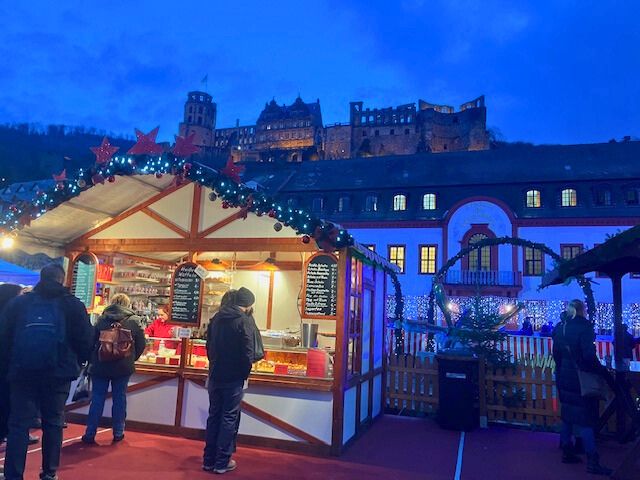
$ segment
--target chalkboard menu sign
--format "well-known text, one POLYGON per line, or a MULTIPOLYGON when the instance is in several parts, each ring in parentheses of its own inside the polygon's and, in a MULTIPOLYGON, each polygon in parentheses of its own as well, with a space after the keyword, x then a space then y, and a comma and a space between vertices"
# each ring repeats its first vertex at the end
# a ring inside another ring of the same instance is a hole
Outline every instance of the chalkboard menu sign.
POLYGON ((198 275, 197 271, 198 265, 194 263, 183 263, 177 267, 173 275, 171 293, 170 307, 171 319, 171 323, 200 326, 200 304, 203 288, 203 279, 198 275))
POLYGON ((337 313, 338 283, 338 266, 336 257, 329 254, 318 254, 311 258, 306 265, 305 273, 304 294, 304 317, 335 317, 337 313))
POLYGON ((76 258, 73 265, 72 275, 71 292, 73 295, 80 299, 87 309, 91 310, 93 307, 95 295, 98 263, 98 259, 92 253, 83 253, 76 258))

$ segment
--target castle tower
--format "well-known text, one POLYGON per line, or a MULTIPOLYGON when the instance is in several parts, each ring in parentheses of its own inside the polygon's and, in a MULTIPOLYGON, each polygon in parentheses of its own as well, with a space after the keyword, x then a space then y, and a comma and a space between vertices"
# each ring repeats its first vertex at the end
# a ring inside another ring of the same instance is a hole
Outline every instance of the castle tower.
POLYGON ((196 133, 195 137, 194 144, 203 147, 212 147, 214 137, 213 133, 216 123, 217 105, 213 101, 212 96, 204 92, 198 91, 193 91, 188 93, 188 97, 184 109, 184 118, 179 127, 179 135, 186 136, 196 133))

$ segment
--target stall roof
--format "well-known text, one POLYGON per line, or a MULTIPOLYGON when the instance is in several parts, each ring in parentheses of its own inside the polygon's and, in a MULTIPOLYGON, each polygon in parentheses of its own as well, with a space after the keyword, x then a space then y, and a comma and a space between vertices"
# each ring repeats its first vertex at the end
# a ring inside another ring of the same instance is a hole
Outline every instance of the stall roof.
POLYGON ((39 280, 39 274, 30 270, 21 267, 0 259, 0 283, 12 283, 24 286, 34 286, 39 280))

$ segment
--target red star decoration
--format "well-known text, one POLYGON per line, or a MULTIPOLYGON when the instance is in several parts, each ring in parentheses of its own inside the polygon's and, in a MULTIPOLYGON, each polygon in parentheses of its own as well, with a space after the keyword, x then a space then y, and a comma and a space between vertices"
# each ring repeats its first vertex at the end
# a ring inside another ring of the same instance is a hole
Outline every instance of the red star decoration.
POLYGON ((186 158, 200 151, 200 147, 193 144, 194 139, 196 134, 192 133, 186 137, 179 136, 175 136, 175 144, 173 148, 173 152, 175 156, 180 157, 186 158))
POLYGON ((229 158, 225 166, 220 172, 237 183, 241 183, 240 174, 244 172, 245 168, 244 166, 238 165, 234 163, 232 158, 229 158))
POLYGON ((127 152, 130 154, 161 154, 164 148, 156 143, 156 138, 160 127, 157 127, 147 134, 145 134, 139 130, 135 129, 137 139, 137 143, 127 152))
POLYGON ((59 175, 53 174, 53 177, 54 181, 59 182, 64 182, 67 178, 66 173, 66 169, 64 169, 59 175))
POLYGON ((119 149, 119 147, 111 145, 107 137, 104 137, 100 146, 96 147, 90 147, 90 149, 96 156, 96 164, 102 164, 107 163, 112 157, 119 149))

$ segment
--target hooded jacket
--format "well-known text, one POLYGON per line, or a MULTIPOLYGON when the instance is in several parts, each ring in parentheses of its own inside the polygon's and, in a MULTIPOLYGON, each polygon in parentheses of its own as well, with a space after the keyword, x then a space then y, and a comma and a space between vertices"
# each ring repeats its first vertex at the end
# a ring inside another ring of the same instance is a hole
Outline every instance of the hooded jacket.
POLYGON ((144 333, 139 323, 140 320, 131 309, 118 305, 111 305, 106 308, 95 326, 94 347, 91 357, 89 372, 92 376, 111 379, 119 378, 132 375, 135 371, 135 362, 143 353, 146 345, 144 333), (113 323, 120 323, 123 328, 131 331, 133 340, 133 351, 131 356, 115 361, 103 362, 98 359, 99 337, 101 331, 110 329, 113 323))
POLYGON ((38 296, 59 302, 66 321, 65 338, 59 357, 58 364, 52 367, 50 376, 61 380, 71 380, 77 378, 80 368, 79 364, 88 361, 94 344, 94 333, 84 304, 77 298, 69 293, 69 290, 59 283, 52 281, 40 281, 32 292, 16 297, 10 301, 0 316, 0 372, 7 373, 9 380, 22 380, 27 381, 35 379, 16 378, 11 372, 10 365, 16 326, 30 303, 38 296))
POLYGON ((207 352, 210 363, 210 377, 215 385, 241 382, 247 379, 251 371, 254 355, 254 321, 237 306, 224 306, 211 320, 207 334, 207 352))

